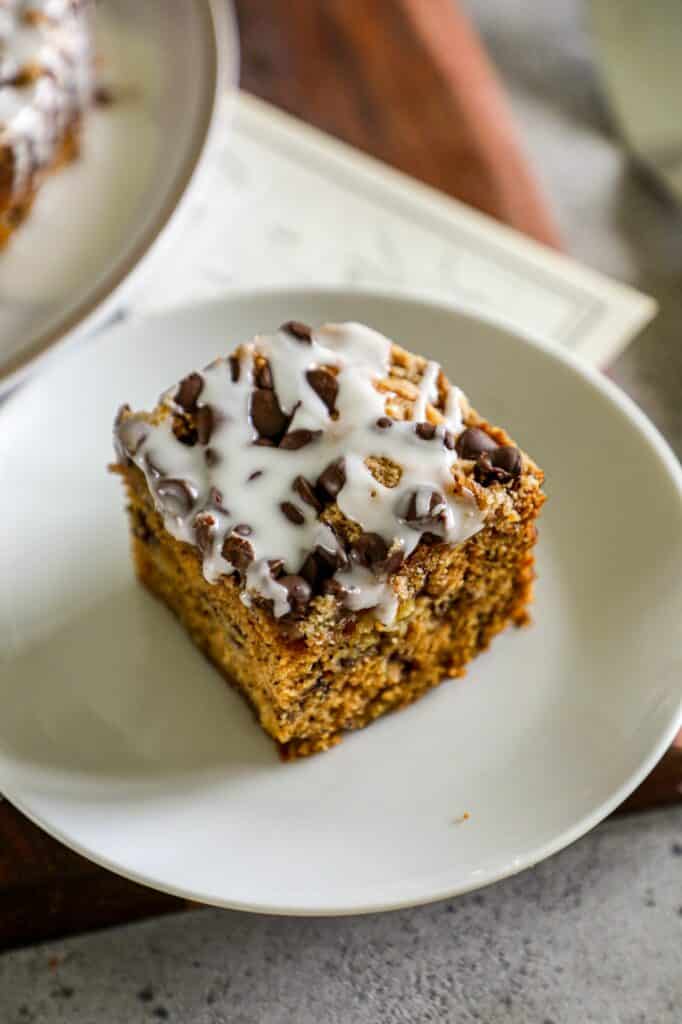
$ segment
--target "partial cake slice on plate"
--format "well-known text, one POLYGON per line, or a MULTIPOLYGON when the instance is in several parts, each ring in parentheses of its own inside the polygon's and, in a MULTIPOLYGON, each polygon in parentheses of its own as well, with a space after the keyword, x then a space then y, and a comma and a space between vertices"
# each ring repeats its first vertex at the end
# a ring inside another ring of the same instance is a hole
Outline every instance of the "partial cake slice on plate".
POLYGON ((463 674, 465 666, 508 623, 524 624, 532 592, 535 521, 544 500, 541 469, 504 432, 481 417, 435 363, 407 351, 370 328, 356 323, 327 324, 315 329, 290 321, 274 334, 259 336, 167 390, 151 413, 120 409, 115 425, 116 470, 125 478, 136 571, 141 581, 175 612, 194 640, 251 704, 259 721, 288 757, 329 749, 345 732, 363 727, 382 714, 410 703, 447 678, 463 674))
POLYGON ((92 97, 91 0, 0 0, 0 249, 27 214, 46 175, 77 156, 82 119, 92 97))

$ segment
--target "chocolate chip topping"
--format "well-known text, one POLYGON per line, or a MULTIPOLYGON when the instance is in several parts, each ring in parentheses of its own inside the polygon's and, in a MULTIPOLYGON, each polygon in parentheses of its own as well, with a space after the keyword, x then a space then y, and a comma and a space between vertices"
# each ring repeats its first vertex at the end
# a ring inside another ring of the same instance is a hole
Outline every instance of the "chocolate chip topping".
POLYGON ((194 530, 196 543, 202 554, 209 550, 212 541, 213 529, 216 523, 215 517, 208 513, 204 512, 197 515, 194 520, 194 530))
POLYGON ((315 493, 312 486, 303 476, 299 475, 294 480, 292 486, 301 499, 318 513, 322 510, 322 504, 315 493))
POLYGON ((379 534, 369 532, 363 534, 352 542, 351 548, 353 556, 359 564, 369 568, 385 560, 388 554, 388 546, 385 541, 379 534))
POLYGON ((273 388, 273 379, 271 369, 269 363, 265 361, 256 371, 254 377, 256 385, 260 388, 271 389, 273 388))
POLYGON ((452 432, 446 429, 443 436, 443 444, 445 448, 451 451, 455 449, 455 438, 452 432))
POLYGON ((221 462, 221 456, 216 450, 211 448, 207 448, 204 454, 204 456, 206 463, 209 467, 213 467, 217 465, 221 462))
POLYGON ((320 564, 314 552, 309 552, 299 570, 301 577, 305 579, 312 589, 318 589, 321 575, 320 570, 320 564))
POLYGON ((254 426, 260 436, 270 439, 278 437, 284 432, 288 424, 288 419, 281 409, 275 391, 263 388, 258 388, 253 391, 251 399, 251 418, 254 426))
POLYGON ((484 486, 488 486, 495 482, 505 484, 519 477, 522 467, 521 453, 514 445, 497 446, 493 451, 484 453, 480 456, 474 469, 474 476, 477 481, 484 486))
POLYGON ((176 516, 185 516, 190 510, 194 502, 195 495, 187 482, 174 478, 163 478, 156 485, 156 494, 166 514, 176 516))
POLYGON ((305 579, 298 575, 286 575, 278 578, 277 583, 286 589, 289 602, 292 614, 300 614, 304 612, 311 598, 311 588, 305 579))
POLYGON ((190 374, 181 381, 173 401, 187 412, 192 412, 196 407, 197 400, 203 388, 204 382, 202 376, 195 372, 190 374))
POLYGON ((393 424, 393 420, 388 417, 384 416, 377 419, 376 424, 377 428, 383 430, 391 428, 393 424))
POLYGON ((335 376, 330 372, 322 368, 307 370, 306 378, 311 387, 321 399, 327 408, 330 414, 335 411, 335 405, 338 392, 338 384, 335 376))
POLYGON ((496 443, 489 435, 479 428, 467 428, 458 438, 456 444, 456 450, 459 457, 463 459, 476 460, 482 453, 491 451, 497 447, 496 443))
POLYGON ((313 551, 309 552, 299 570, 299 574, 303 576, 311 586, 315 592, 319 592, 322 584, 332 576, 337 570, 347 568, 348 564, 348 559, 344 550, 340 545, 333 551, 318 545, 313 551))
POLYGON ((512 477, 516 477, 520 474, 522 466, 522 462, 520 450, 516 446, 508 445, 500 446, 491 454, 490 458, 493 465, 498 469, 505 471, 512 477))
POLYGON ((231 379, 233 383, 238 382, 240 377, 240 361, 238 357, 234 355, 230 355, 229 360, 231 379))
POLYGON ((436 426, 429 422, 424 421, 416 424, 415 431, 420 438, 424 440, 431 440, 435 436, 436 430, 436 426))
POLYGON ((223 496, 220 490, 214 486, 210 488, 209 497, 209 503, 226 512, 223 496))
POLYGON ((335 500, 339 492, 345 484, 346 479, 344 458, 340 457, 330 463, 320 475, 317 480, 316 485, 317 492, 323 500, 331 501, 335 500))
POLYGON ((427 493, 423 491, 415 491, 410 494, 402 518, 411 526, 416 529, 425 530, 432 528, 441 522, 447 506, 443 494, 435 490, 427 493))
POLYGON ((256 470, 249 474, 247 481, 248 483, 257 479, 263 475, 263 470, 256 470))
POLYGON ((256 446, 265 447, 277 447, 276 442, 268 438, 262 437, 257 439, 252 443, 256 446))
POLYGON ((298 507, 290 502, 287 501, 280 503, 280 509, 286 518, 295 525, 302 525, 305 521, 305 517, 298 507))
POLYGON ((275 580, 283 573, 284 567, 284 562, 282 558, 268 559, 268 566, 271 575, 275 580))
POLYGON ((195 421, 198 439, 201 444, 207 444, 209 441, 214 428, 214 415, 210 405, 202 405, 197 411, 195 415, 195 421))
POLYGON ((254 551, 253 546, 249 540, 244 536, 237 535, 236 529, 227 537, 222 546, 222 556, 239 572, 244 573, 254 559, 254 551))
POLYGON ((301 341, 309 344, 312 340, 312 331, 310 327, 302 322, 294 321, 289 321, 281 325, 280 330, 288 333, 301 341))
POLYGON ((322 430, 313 431, 306 429, 298 429, 285 434, 279 445, 280 449, 291 450, 298 450, 311 442, 321 436, 322 430))

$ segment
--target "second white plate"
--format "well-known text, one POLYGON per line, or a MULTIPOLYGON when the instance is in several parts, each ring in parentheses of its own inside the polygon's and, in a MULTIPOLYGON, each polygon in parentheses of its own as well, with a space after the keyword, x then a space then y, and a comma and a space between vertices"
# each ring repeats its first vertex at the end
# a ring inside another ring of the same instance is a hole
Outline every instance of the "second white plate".
POLYGON ((598 822, 643 778, 672 739, 680 718, 681 684, 677 637, 682 616, 682 486, 680 468, 658 434, 637 409, 601 376, 502 326, 444 305, 385 294, 302 290, 237 296, 163 317, 122 324, 88 346, 73 351, 10 400, 0 414, 0 638, 0 790, 30 817, 75 849, 127 876, 199 901, 276 913, 354 913, 434 900, 497 880, 556 851, 598 822), (492 420, 503 423, 546 469, 549 500, 542 517, 535 624, 528 631, 509 631, 472 665, 465 680, 447 683, 415 706, 348 737, 331 753, 284 765, 246 707, 199 654, 167 611, 136 585, 131 569, 120 482, 107 475, 112 418, 120 401, 148 407, 165 386, 249 336, 291 318, 309 321, 360 319, 436 359, 492 420))
POLYGON ((97 6, 96 41, 99 80, 113 87, 114 105, 91 111, 85 122, 81 158, 46 180, 25 223, 0 255, 0 394, 68 337, 72 340, 112 310, 164 232, 177 221, 177 210, 194 176, 211 130, 221 91, 237 81, 237 34, 226 0, 143 0, 110 0, 97 6))

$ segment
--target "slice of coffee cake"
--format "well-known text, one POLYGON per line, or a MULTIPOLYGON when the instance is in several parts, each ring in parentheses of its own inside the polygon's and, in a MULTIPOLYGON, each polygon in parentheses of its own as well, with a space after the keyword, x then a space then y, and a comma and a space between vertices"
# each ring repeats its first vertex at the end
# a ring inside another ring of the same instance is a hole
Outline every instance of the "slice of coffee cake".
POLYGON ((270 336, 259 336, 167 391, 151 414, 121 408, 115 422, 116 471, 122 473, 127 489, 135 566, 140 580, 174 610, 197 644, 251 703, 262 726, 290 757, 322 751, 385 712, 409 704, 446 678, 463 674, 464 667, 508 622, 524 623, 532 588, 535 520, 543 502, 541 470, 505 434, 478 415, 435 363, 407 352, 370 328, 354 323, 324 325, 316 330, 292 321, 270 336))

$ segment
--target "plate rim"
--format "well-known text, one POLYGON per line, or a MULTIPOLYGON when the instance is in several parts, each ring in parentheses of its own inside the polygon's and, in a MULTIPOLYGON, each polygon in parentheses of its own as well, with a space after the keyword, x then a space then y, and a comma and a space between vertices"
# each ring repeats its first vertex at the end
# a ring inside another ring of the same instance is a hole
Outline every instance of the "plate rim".
POLYGON ((236 17, 231 0, 201 0, 193 5, 196 17, 203 19, 208 61, 204 66, 207 76, 207 101, 201 122, 193 127, 193 140, 191 150, 173 187, 169 192, 158 214, 133 249, 78 305, 72 312, 53 327, 41 332, 28 347, 4 360, 0 359, 0 397, 20 383, 57 349, 96 328, 140 271, 157 245, 177 222, 191 192, 211 141, 215 136, 222 100, 230 89, 235 90, 239 76, 239 47, 236 17))
MULTIPOLYGON (((474 878, 459 884, 424 886, 424 895, 403 898, 367 899, 352 904, 314 903, 310 905, 219 899, 189 889, 160 882, 150 875, 125 868, 76 841, 29 808, 0 781, 1 794, 29 820, 70 849, 117 875, 175 897, 206 905, 245 912, 296 917, 352 916, 421 906, 451 898, 486 887, 532 867, 578 840, 603 820, 632 793, 657 764, 682 726, 682 685, 677 709, 648 755, 609 796, 576 822, 525 856, 519 856, 482 878, 474 878)), ((629 396, 604 374, 570 351, 559 348, 536 331, 529 331, 476 303, 454 299, 428 289, 374 287, 370 285, 301 285, 237 289, 222 296, 187 304, 112 324, 101 336, 135 327, 149 320, 160 321, 190 312, 196 316, 197 309, 229 307, 232 303, 277 300, 285 297, 294 303, 298 300, 339 300, 358 295, 392 303, 405 303, 482 321, 509 334, 567 368, 595 390, 630 421, 649 443, 674 487, 682 511, 682 467, 670 445, 650 419, 629 396)), ((0 411, 0 424, 20 396, 15 393, 0 411)), ((80 348, 66 354, 71 359, 88 350, 80 348)))

